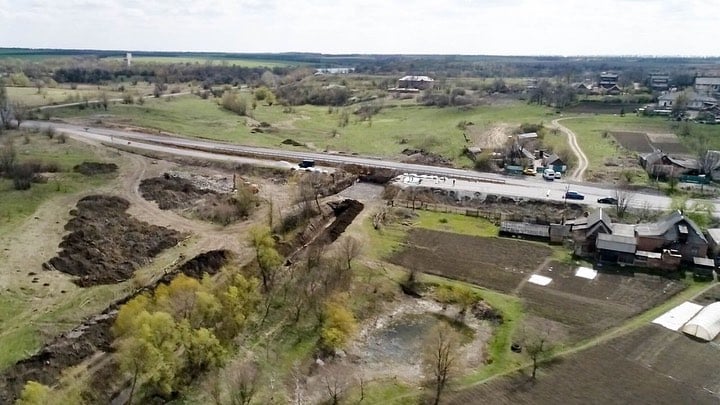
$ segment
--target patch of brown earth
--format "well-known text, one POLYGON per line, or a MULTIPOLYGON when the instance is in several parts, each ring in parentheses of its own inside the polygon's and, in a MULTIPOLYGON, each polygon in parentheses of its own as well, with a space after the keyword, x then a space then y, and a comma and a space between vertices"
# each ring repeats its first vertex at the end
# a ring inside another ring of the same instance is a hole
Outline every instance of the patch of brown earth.
POLYGON ((121 197, 94 195, 81 199, 77 204, 77 208, 71 211, 72 218, 64 228, 70 232, 59 245, 62 250, 53 258, 42 266, 47 270, 55 270, 78 277, 73 281, 81 287, 122 282, 131 278, 136 269, 145 264, 162 251, 177 244, 184 236, 177 231, 139 221, 131 217, 126 211, 131 204, 121 197))

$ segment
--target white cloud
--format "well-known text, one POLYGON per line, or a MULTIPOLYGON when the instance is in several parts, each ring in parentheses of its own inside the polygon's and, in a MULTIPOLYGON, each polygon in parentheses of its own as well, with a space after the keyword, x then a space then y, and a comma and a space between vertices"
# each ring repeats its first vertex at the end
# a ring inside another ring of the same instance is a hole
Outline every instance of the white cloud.
POLYGON ((193 50, 251 52, 309 51, 331 53, 452 53, 475 54, 624 54, 705 55, 719 52, 707 44, 708 38, 720 38, 720 24, 715 20, 720 13, 720 0, 607 0, 601 3, 575 0, 447 0, 443 2, 432 0, 401 1, 397 0, 178 0, 31 0, 0 0, 0 46, 157 50, 193 50))

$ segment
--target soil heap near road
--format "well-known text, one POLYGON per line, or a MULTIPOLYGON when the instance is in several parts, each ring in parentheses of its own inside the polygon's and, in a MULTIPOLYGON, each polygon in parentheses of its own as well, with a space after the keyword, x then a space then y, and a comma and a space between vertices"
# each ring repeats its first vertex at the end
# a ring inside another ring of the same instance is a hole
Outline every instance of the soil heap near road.
POLYGON ((107 174, 115 172, 118 170, 118 166, 114 163, 87 162, 87 161, 73 167, 73 171, 80 173, 84 175, 89 176, 100 174, 107 174))
POLYGON ((42 266, 48 270, 56 270, 79 277, 73 281, 81 287, 121 282, 131 278, 135 270, 165 249, 174 246, 182 239, 183 235, 177 231, 139 221, 131 217, 126 211, 131 206, 127 200, 114 196, 92 195, 79 200, 77 208, 71 211, 72 218, 64 228, 70 232, 59 245, 62 249, 58 255, 42 266))
POLYGON ((150 201, 154 201, 158 204, 159 208, 164 210, 190 207, 198 200, 210 195, 214 196, 218 194, 208 189, 202 189, 197 187, 188 179, 172 176, 166 173, 163 177, 150 178, 142 180, 140 184, 139 189, 145 199, 150 201))

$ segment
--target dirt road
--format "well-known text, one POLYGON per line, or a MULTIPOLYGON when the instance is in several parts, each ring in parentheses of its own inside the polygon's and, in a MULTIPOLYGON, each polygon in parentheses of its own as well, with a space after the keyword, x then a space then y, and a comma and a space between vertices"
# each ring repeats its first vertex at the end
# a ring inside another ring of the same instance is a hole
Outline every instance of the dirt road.
POLYGON ((580 147, 579 147, 575 133, 568 128, 559 123, 559 121, 573 118, 569 117, 552 120, 552 124, 561 131, 567 135, 569 144, 574 154, 576 155, 578 162, 577 166, 567 178, 580 182, 582 182, 584 174, 588 167, 588 159, 580 147))

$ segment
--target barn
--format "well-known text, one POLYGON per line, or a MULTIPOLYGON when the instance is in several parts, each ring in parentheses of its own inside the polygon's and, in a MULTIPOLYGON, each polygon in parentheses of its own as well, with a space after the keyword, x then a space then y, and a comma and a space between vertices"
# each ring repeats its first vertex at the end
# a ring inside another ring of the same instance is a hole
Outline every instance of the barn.
POLYGON ((705 341, 712 341, 720 332, 720 302, 715 302, 705 307, 694 317, 683 326, 682 331, 689 335, 705 341))

